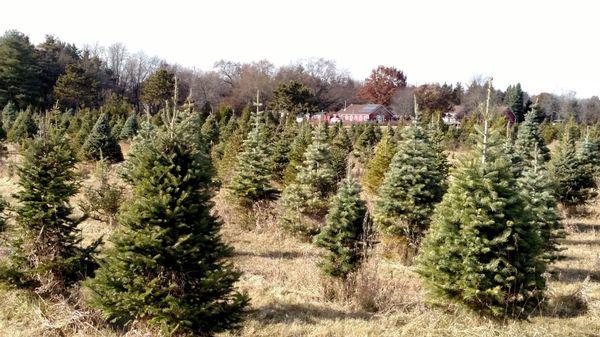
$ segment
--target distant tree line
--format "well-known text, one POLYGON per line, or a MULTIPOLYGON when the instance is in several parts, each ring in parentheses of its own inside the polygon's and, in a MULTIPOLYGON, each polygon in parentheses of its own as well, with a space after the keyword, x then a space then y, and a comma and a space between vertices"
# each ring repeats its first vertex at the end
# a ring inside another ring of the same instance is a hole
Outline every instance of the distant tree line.
MULTIPOLYGON (((0 39, 0 108, 11 102, 22 110, 29 106, 41 110, 50 109, 57 101, 62 109, 97 108, 101 107, 127 115, 133 110, 139 112, 147 110, 154 114, 165 107, 165 101, 171 98, 174 78, 179 80, 178 104, 188 102, 208 112, 229 106, 238 116, 245 107, 250 106, 257 89, 272 108, 297 112, 335 111, 351 103, 376 103, 390 106, 400 117, 409 117, 413 110, 413 94, 416 98, 425 116, 452 112, 460 119, 479 112, 485 96, 485 82, 479 77, 467 84, 426 83, 418 86, 410 85, 404 72, 394 67, 379 66, 362 82, 352 78, 347 71, 339 69, 333 61, 322 59, 307 59, 278 67, 266 60, 247 63, 219 60, 210 71, 190 69, 138 52, 132 53, 120 42, 107 47, 87 46, 80 48, 50 35, 41 44, 33 45, 25 34, 15 31, 7 31, 0 39)), ((522 90, 518 82, 504 90, 493 89, 491 104, 520 123, 533 103, 537 102, 543 113, 550 121, 565 120, 572 116, 579 121, 594 123, 600 121, 600 97, 577 98, 574 93, 558 95, 544 92, 534 96, 522 90)))

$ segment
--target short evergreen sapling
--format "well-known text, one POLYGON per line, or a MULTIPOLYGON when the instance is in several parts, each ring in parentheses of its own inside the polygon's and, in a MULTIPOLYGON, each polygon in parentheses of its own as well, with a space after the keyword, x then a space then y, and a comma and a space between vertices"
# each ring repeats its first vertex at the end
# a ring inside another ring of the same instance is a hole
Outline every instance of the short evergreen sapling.
POLYGON ((306 150, 312 141, 312 135, 313 131, 310 123, 303 121, 299 128, 299 130, 291 145, 289 155, 289 161, 284 173, 284 182, 288 185, 294 182, 297 174, 304 161, 306 150))
POLYGON ((263 111, 254 115, 254 127, 249 133, 244 143, 243 150, 238 157, 238 162, 235 173, 228 188, 230 192, 238 201, 243 206, 248 207, 257 201, 272 199, 275 195, 276 190, 271 184, 271 169, 269 164, 270 152, 267 133, 263 116, 262 118, 263 111))
POLYGON ((517 155, 520 161, 520 166, 525 166, 530 165, 533 161, 532 154, 536 146, 540 155, 538 159, 542 165, 550 159, 550 152, 545 143, 545 142, 540 133, 539 115, 541 114, 541 109, 536 103, 529 112, 525 115, 525 119, 519 126, 516 139, 514 145, 515 154, 517 155))
POLYGON ((142 320, 160 328, 165 335, 178 334, 210 335, 238 326, 243 318, 248 301, 247 296, 237 291, 234 286, 240 275, 226 259, 232 255, 232 249, 221 240, 219 233, 221 222, 212 214, 213 176, 206 143, 200 142, 196 127, 190 127, 190 119, 179 121, 174 115, 167 124, 154 132, 152 136, 144 140, 144 147, 139 147, 131 155, 134 161, 127 174, 133 187, 133 198, 122 207, 118 217, 121 226, 111 238, 112 245, 96 274, 86 285, 92 290, 90 305, 100 309, 111 322, 127 324, 136 320, 142 320))
POLYGON ((448 161, 448 155, 446 151, 445 140, 444 132, 442 130, 439 121, 435 123, 432 121, 428 126, 427 132, 428 138, 430 141, 434 156, 435 156, 436 170, 441 173, 444 178, 448 176, 450 165, 448 161))
POLYGON ((594 190, 596 186, 593 173, 589 165, 582 161, 582 156, 578 154, 576 143, 570 133, 569 128, 565 128, 562 140, 557 147, 556 152, 549 162, 549 170, 555 186, 555 195, 557 199, 567 210, 571 210, 586 203, 597 194, 594 190))
POLYGON ((272 174, 272 177, 275 181, 282 182, 284 177, 285 170, 289 162, 289 156, 293 139, 294 139, 294 130, 290 130, 285 128, 277 133, 274 140, 272 153, 270 161, 270 166, 272 174))
POLYGON ((326 218, 326 225, 322 230, 315 238, 315 245, 325 248, 326 252, 322 260, 319 265, 324 273, 330 276, 342 279, 346 279, 349 274, 357 269, 363 257, 365 250, 364 234, 366 229, 364 225, 367 215, 367 209, 365 203, 360 197, 361 187, 355 179, 348 177, 341 182, 336 195, 332 198, 326 218))
POLYGON ((87 187, 84 191, 84 199, 80 205, 83 211, 93 219, 106 222, 112 227, 115 223, 116 215, 120 207, 124 200, 124 195, 125 191, 123 187, 115 184, 110 181, 110 168, 108 162, 102 158, 96 164, 95 175, 99 183, 97 187, 87 187))
POLYGON ((424 128, 420 125, 416 108, 416 115, 411 125, 406 128, 401 141, 385 175, 378 192, 379 196, 375 203, 374 222, 384 235, 399 242, 408 244, 407 248, 412 247, 413 249, 417 247, 425 230, 429 227, 430 217, 436 204, 440 201, 444 193, 444 174, 440 172, 436 154, 424 128))
POLYGON ((94 256, 99 240, 86 247, 81 247, 81 234, 78 226, 85 218, 75 219, 69 201, 79 190, 79 183, 75 170, 76 158, 64 136, 64 132, 47 121, 40 133, 32 140, 28 142, 23 154, 23 163, 18 167, 19 189, 15 196, 18 201, 15 231, 13 245, 14 249, 9 261, 9 265, 2 268, 11 282, 19 286, 33 286, 38 293, 60 293, 92 273, 96 267, 94 256))
POLYGON ((488 87, 488 96, 483 130, 474 150, 460 161, 452 173, 447 192, 433 214, 431 227, 424 240, 418 259, 418 271, 424 282, 424 287, 433 298, 451 301, 484 314, 495 316, 525 317, 540 305, 545 287, 545 281, 542 275, 545 271, 545 263, 542 254, 543 243, 537 229, 531 225, 532 219, 526 209, 526 203, 515 187, 517 183, 510 169, 510 164, 504 153, 499 135, 488 127, 491 83, 488 87))
POLYGON ((217 114, 212 113, 214 114, 210 114, 203 124, 200 131, 202 135, 211 147, 217 143, 219 139, 219 127, 217 118, 217 114))
POLYGON ((522 197, 525 201, 525 211, 531 215, 531 225, 538 230, 542 244, 542 257, 545 261, 550 262, 556 260, 560 251, 559 240, 564 238, 565 234, 561 224, 557 211, 557 202, 554 196, 553 182, 546 169, 545 169, 543 156, 534 144, 534 149, 531 155, 532 161, 521 174, 517 181, 517 185, 522 197))
POLYGON ((128 140, 133 138, 137 133, 139 128, 139 124, 138 119, 135 113, 132 113, 127 119, 124 124, 120 132, 119 137, 121 139, 126 139, 128 140))
POLYGON ((328 201, 329 197, 335 192, 335 180, 334 173, 331 167, 331 155, 329 143, 327 141, 324 127, 321 124, 314 132, 313 138, 304 155, 304 160, 293 183, 287 186, 282 195, 282 201, 284 212, 282 219, 282 225, 293 232, 300 234, 311 235, 318 231, 318 223, 325 215, 327 211, 328 201))
POLYGON ((4 107, 2 111, 2 117, 1 115, 2 123, 6 131, 10 130, 13 124, 17 118, 17 109, 15 105, 12 101, 9 101, 4 107))
POLYGON ((80 151, 83 158, 89 160, 97 160, 104 158, 110 162, 119 162, 123 160, 123 154, 116 138, 115 138, 109 125, 109 118, 107 114, 103 112, 100 116, 83 144, 80 151))
POLYGON ((364 129, 364 130, 356 140, 353 146, 353 150, 354 154, 362 164, 366 164, 370 158, 373 150, 378 141, 378 136, 376 132, 376 128, 379 129, 379 126, 372 123, 368 123, 364 129))
POLYGON ((30 107, 24 111, 19 112, 17 117, 7 135, 7 139, 12 142, 23 142, 28 138, 32 138, 38 131, 38 127, 33 117, 33 114, 30 107))
POLYGON ((589 126, 587 132, 586 130, 586 135, 579 145, 578 154, 579 159, 583 165, 587 166, 586 170, 590 170, 596 179, 600 174, 600 140, 597 136, 593 137, 590 134, 589 126))
POLYGON ((345 128, 341 125, 336 128, 336 133, 335 137, 331 140, 331 165, 335 175, 336 181, 339 181, 345 177, 347 173, 348 161, 348 157, 352 150, 352 143, 345 128))
POLYGON ((364 184, 367 190, 371 193, 376 193, 383 181, 385 173, 387 172, 391 162, 396 152, 397 146, 395 139, 390 133, 386 133, 377 145, 372 158, 367 164, 366 172, 364 178, 364 184))

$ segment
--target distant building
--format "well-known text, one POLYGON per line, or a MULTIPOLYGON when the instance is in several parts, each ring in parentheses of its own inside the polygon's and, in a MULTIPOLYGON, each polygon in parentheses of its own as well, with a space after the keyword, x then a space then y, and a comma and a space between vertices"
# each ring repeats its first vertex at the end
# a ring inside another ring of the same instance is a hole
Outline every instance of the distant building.
POLYGON ((351 104, 351 105, 338 111, 337 116, 342 122, 363 122, 374 121, 380 123, 388 122, 395 119, 395 115, 387 108, 380 104, 351 104))
POLYGON ((315 113, 311 115, 310 116, 310 120, 317 122, 330 122, 333 117, 335 117, 335 113, 331 113, 322 111, 321 112, 315 113))
POLYGON ((446 125, 451 126, 457 127, 460 126, 460 122, 457 117, 457 114, 453 112, 448 112, 443 118, 442 116, 442 120, 446 125))

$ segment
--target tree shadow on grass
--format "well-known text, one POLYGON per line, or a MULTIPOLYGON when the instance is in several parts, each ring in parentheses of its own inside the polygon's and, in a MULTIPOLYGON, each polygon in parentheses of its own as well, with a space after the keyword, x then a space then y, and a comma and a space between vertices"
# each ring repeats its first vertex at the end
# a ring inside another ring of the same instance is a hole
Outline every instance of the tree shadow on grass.
POLYGON ((331 321, 336 321, 344 319, 352 319, 367 320, 373 315, 363 312, 348 312, 310 304, 270 304, 260 307, 253 311, 251 318, 265 324, 271 324, 300 322, 308 324, 315 324, 320 321, 326 320, 331 321))
POLYGON ((575 232, 600 232, 600 224, 594 224, 574 223, 576 224, 571 224, 564 226, 567 228, 575 232))
POLYGON ((312 253, 304 253, 292 251, 270 251, 258 253, 246 251, 236 251, 234 256, 245 256, 256 257, 276 259, 285 259, 290 260, 305 257, 311 257, 316 256, 312 253))
POLYGON ((587 278, 592 282, 600 282, 600 271, 595 270, 591 270, 576 268, 565 268, 557 267, 550 270, 550 274, 552 275, 552 279, 561 282, 569 283, 582 282, 587 278))
POLYGON ((578 240, 566 239, 562 241, 561 244, 566 245, 591 245, 600 246, 600 240, 578 240))

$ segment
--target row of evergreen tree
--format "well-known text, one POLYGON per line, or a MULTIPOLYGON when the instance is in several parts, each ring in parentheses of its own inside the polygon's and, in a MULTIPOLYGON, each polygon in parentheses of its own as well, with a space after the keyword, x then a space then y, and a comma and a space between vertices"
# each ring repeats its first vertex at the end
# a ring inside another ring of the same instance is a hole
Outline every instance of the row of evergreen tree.
POLYGON ((443 131, 438 124, 420 120, 418 110, 411 124, 404 128, 381 127, 371 124, 350 126, 321 124, 316 127, 305 121, 298 124, 295 116, 247 110, 239 117, 226 107, 208 115, 185 107, 183 112, 167 110, 142 122, 133 114, 126 123, 136 136, 124 168, 124 180, 133 187, 133 198, 122 206, 117 216, 118 228, 110 239, 112 244, 99 260, 100 240, 83 248, 77 225, 84 219, 73 219, 70 198, 78 192, 79 185, 74 166, 79 159, 122 161, 114 125, 108 114, 91 111, 74 115, 55 111, 41 116, 26 110, 6 119, 11 141, 19 143, 25 159, 18 170, 20 190, 14 208, 14 227, 1 223, 12 248, 9 261, 1 265, 0 276, 14 285, 33 288, 40 293, 63 293, 87 277, 85 284, 92 292, 90 304, 101 309, 109 321, 123 324, 145 319, 167 331, 210 333, 238 325, 249 299, 233 287, 239 275, 226 260, 232 250, 219 239, 220 221, 211 214, 213 194, 221 183, 240 206, 249 209, 257 202, 276 200, 282 207, 281 226, 292 233, 311 238, 327 252, 320 264, 326 274, 345 280, 357 269, 365 255, 371 219, 358 180, 375 196, 373 221, 380 236, 417 256, 418 269, 431 293, 489 314, 518 316, 529 313, 543 299, 545 266, 556 258, 561 232, 556 202, 572 209, 593 197, 594 178, 598 173, 598 138, 589 129, 577 145, 573 123, 564 128, 563 139, 552 158, 540 134, 539 108, 529 111, 514 138, 511 124, 493 123, 490 111, 483 113, 484 126, 475 133, 471 151, 451 170, 443 146, 443 131))

